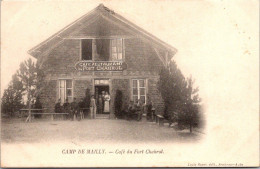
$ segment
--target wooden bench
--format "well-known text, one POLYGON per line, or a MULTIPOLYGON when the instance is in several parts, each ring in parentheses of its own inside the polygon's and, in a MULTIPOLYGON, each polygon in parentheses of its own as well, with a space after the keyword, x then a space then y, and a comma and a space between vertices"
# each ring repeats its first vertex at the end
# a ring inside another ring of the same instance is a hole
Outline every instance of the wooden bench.
POLYGON ((28 117, 27 117, 25 122, 28 122, 29 121, 30 123, 31 119, 31 115, 36 114, 41 114, 43 113, 39 113, 37 112, 45 110, 43 109, 35 109, 31 108, 31 109, 20 109, 19 111, 21 115, 23 111, 24 112, 28 112, 28 117), (31 112, 28 111, 30 110, 31 112))
POLYGON ((54 115, 69 115, 69 113, 41 113, 43 112, 39 113, 39 111, 43 111, 45 109, 31 109, 30 108, 31 112, 30 114, 29 111, 29 109, 24 109, 20 109, 20 112, 24 111, 28 112, 29 114, 28 115, 25 122, 31 122, 31 116, 36 114, 43 115, 51 115, 51 120, 54 120, 54 115))
MULTIPOLYGON (((21 117, 25 117, 23 115, 23 112, 29 113, 29 109, 20 109, 19 112, 21 117)), ((33 113, 45 110, 46 109, 32 109, 34 108, 30 109, 31 111, 31 113, 33 113)))

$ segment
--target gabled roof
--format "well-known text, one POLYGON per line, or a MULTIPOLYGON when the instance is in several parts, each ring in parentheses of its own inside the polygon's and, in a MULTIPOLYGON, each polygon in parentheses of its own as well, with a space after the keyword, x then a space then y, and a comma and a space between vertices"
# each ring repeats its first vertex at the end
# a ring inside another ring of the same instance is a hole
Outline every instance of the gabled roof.
MULTIPOLYGON (((165 49, 172 54, 167 56, 172 57, 177 51, 175 48, 159 39, 126 19, 113 11, 101 4, 100 5, 88 13, 78 19, 61 30, 53 35, 49 38, 33 48, 28 51, 28 53, 36 58, 43 52, 55 47, 58 44, 64 39, 69 38, 83 36, 84 34, 88 34, 90 30, 85 28, 89 25, 94 24, 99 24, 101 25, 108 24, 111 26, 99 26, 101 30, 96 30, 91 32, 90 36, 102 37, 108 35, 113 36, 115 32, 110 31, 106 31, 107 27, 112 28, 110 27, 120 28, 122 34, 139 37, 148 42, 162 49, 165 49)), ((117 34, 120 33, 117 30, 117 34)))

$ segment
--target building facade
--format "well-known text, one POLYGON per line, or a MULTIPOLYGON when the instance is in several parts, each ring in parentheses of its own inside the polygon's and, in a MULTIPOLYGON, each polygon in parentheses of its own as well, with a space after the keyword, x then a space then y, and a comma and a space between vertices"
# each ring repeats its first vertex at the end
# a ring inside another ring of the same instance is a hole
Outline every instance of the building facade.
POLYGON ((167 67, 171 59, 176 52, 175 48, 165 43, 101 4, 93 10, 66 27, 35 47, 31 49, 28 53, 36 58, 45 75, 45 86, 42 91, 40 97, 41 102, 46 110, 53 112, 55 103, 60 98, 63 103, 67 97, 70 103, 75 97, 78 100, 85 97, 85 92, 88 88, 91 94, 98 96, 103 91, 109 92, 111 97, 110 104, 110 117, 113 117, 114 111, 114 103, 116 90, 121 90, 123 94, 123 101, 128 103, 131 99, 136 102, 139 98, 145 104, 149 98, 154 102, 156 109, 156 113, 162 113, 164 108, 164 104, 157 87, 160 71, 163 67, 167 67))

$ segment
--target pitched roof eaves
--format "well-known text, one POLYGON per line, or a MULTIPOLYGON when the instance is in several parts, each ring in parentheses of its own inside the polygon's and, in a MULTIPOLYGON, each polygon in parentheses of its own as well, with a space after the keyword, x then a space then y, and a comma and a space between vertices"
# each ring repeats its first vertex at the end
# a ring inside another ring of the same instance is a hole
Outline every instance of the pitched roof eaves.
POLYGON ((99 6, 95 8, 89 12, 79 18, 62 29, 61 30, 54 34, 50 37, 36 46, 29 50, 27 53, 35 57, 36 58, 38 57, 34 56, 34 52, 41 52, 36 50, 53 39, 57 37, 60 37, 58 36, 69 28, 77 23, 83 19, 87 16, 91 15, 95 13, 99 7, 99 6))
POLYGON ((63 38, 59 36, 61 35, 62 37, 62 33, 63 33, 68 29, 74 25, 78 23, 83 19, 87 19, 84 17, 88 17, 88 18, 97 12, 99 14, 107 16, 111 16, 129 26, 138 32, 143 36, 154 41, 157 44, 163 47, 173 54, 168 56, 172 56, 176 54, 174 53, 177 53, 177 49, 166 43, 161 40, 150 33, 146 31, 140 27, 126 19, 125 18, 106 7, 102 4, 100 4, 100 5, 81 17, 62 29, 38 45, 28 51, 28 53, 36 58, 37 58, 37 53, 39 53, 42 51, 40 50, 36 50, 45 45, 47 45, 47 43, 55 38, 61 39, 63 38))
POLYGON ((148 32, 143 29, 130 21, 124 18, 124 17, 117 13, 113 12, 114 13, 108 13, 112 16, 123 22, 128 25, 140 32, 145 36, 146 36, 152 39, 161 45, 170 50, 175 54, 177 51, 177 49, 161 40, 155 36, 148 32))

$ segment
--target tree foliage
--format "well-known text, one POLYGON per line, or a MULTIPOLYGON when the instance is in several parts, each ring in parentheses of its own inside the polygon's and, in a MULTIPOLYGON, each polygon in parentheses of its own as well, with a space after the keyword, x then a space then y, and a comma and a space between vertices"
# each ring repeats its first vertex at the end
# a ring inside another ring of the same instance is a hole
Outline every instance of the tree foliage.
POLYGON ((38 64, 36 64, 31 60, 33 59, 28 59, 20 64, 19 70, 12 76, 12 80, 8 86, 8 87, 4 92, 2 99, 2 111, 8 113, 12 113, 18 110, 23 106, 22 102, 25 100, 27 101, 27 105, 30 107, 28 103, 36 100, 36 99, 39 95, 44 85, 43 81, 44 77, 44 73, 43 72, 40 68, 38 64), (25 95, 26 99, 24 97, 25 95))
POLYGON ((191 76, 189 78, 185 78, 178 67, 174 61, 172 61, 168 68, 163 68, 160 73, 160 77, 158 83, 158 89, 160 92, 165 104, 165 108, 164 115, 167 118, 178 122, 179 125, 190 126, 190 128, 193 126, 195 117, 198 113, 198 109, 200 100, 198 92, 200 88, 194 88, 194 81, 191 76))
POLYGON ((118 118, 122 118, 123 116, 122 112, 123 98, 123 94, 121 90, 116 90, 115 100, 114 104, 115 102, 115 116, 118 118))
POLYGON ((90 90, 88 87, 85 91, 85 96, 83 100, 84 100, 84 107, 89 108, 90 106, 91 95, 90 90))
POLYGON ((184 92, 183 90, 184 101, 182 106, 182 110, 179 114, 178 120, 180 124, 185 125, 190 127, 190 132, 192 132, 192 129, 195 124, 199 123, 199 116, 198 118, 199 112, 199 104, 201 100, 198 93, 199 89, 198 87, 196 88, 194 88, 194 81, 191 75, 190 77, 186 79, 186 84, 184 92))
POLYGON ((185 78, 181 72, 177 67, 176 63, 172 61, 168 69, 164 68, 161 71, 159 75, 160 75, 160 77, 158 83, 158 88, 164 101, 165 107, 165 115, 171 115, 168 113, 172 112, 176 112, 180 111, 180 105, 184 100, 183 92, 184 92, 186 84, 185 78))
POLYGON ((27 96, 27 105, 29 101, 36 100, 37 96, 39 96, 40 93, 44 85, 44 80, 43 82, 44 77, 44 73, 43 72, 40 68, 39 65, 34 63, 31 58, 27 60, 20 64, 20 68, 17 72, 17 77, 18 75, 20 82, 21 80, 23 90, 23 94, 27 96))
POLYGON ((19 80, 16 74, 12 76, 12 80, 8 86, 7 90, 6 88, 5 90, 2 99, 2 107, 1 105, 2 111, 3 113, 7 113, 8 115, 13 116, 13 113, 17 111, 21 108, 23 107, 22 100, 22 93, 23 91, 22 84, 19 80))

